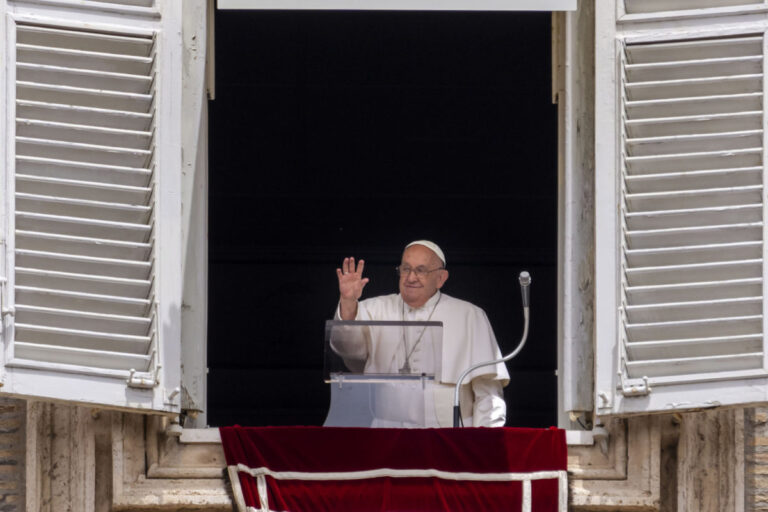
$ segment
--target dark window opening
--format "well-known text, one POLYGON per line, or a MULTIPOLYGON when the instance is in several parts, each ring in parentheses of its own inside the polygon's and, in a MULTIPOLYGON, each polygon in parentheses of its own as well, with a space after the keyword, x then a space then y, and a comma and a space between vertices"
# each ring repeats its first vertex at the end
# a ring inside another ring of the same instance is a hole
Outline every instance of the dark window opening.
POLYGON ((443 291, 485 308, 505 354, 517 345, 522 326, 517 274, 525 268, 533 275, 531 332, 525 351, 509 364, 512 381, 505 390, 509 426, 555 426, 556 422, 557 112, 551 101, 550 13, 217 11, 216 16, 217 99, 210 104, 210 202, 208 376, 208 420, 211 425, 322 425, 329 402, 329 389, 322 379, 322 346, 324 321, 331 317, 338 299, 335 270, 345 255, 365 258, 369 282, 364 297, 398 291, 394 271, 404 244, 419 237, 435 240, 445 251, 451 275, 443 291))

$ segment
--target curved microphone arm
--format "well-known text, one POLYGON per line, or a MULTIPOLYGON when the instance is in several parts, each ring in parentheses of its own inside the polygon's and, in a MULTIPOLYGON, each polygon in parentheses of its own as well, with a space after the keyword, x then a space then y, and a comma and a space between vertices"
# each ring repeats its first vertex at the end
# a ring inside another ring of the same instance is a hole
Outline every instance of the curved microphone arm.
POLYGON ((461 419, 460 406, 459 402, 460 390, 462 383, 468 374, 480 367, 503 363, 517 356, 524 346, 527 339, 529 328, 530 304, 530 287, 531 279, 530 275, 526 270, 519 274, 519 279, 522 297, 522 301, 524 321, 524 327, 522 337, 517 347, 509 354, 499 359, 475 364, 466 369, 460 376, 455 386, 453 413, 453 426, 458 428, 461 419))

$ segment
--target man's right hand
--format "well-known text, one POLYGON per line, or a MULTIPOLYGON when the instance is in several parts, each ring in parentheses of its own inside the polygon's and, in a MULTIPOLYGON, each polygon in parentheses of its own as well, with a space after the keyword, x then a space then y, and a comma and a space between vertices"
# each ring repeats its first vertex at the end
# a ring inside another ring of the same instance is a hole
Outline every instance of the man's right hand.
POLYGON ((361 297, 363 289, 369 281, 368 277, 363 279, 362 274, 364 267, 364 260, 360 260, 355 267, 355 261, 353 257, 349 257, 344 259, 342 267, 336 269, 339 284, 340 300, 340 313, 342 320, 354 320, 357 313, 357 301, 361 297))

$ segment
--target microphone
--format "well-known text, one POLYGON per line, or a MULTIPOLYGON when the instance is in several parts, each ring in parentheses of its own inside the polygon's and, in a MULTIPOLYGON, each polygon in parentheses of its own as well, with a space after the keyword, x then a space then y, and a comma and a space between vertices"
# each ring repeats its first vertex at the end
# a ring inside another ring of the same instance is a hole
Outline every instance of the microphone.
POLYGON ((469 373, 478 368, 505 362, 515 357, 521 351, 524 346, 528 336, 530 315, 530 291, 531 275, 526 271, 522 271, 519 276, 519 281, 521 290, 524 321, 523 333, 520 342, 513 352, 501 358, 496 360, 478 363, 467 368, 460 376, 455 386, 454 395, 453 418, 453 427, 459 427, 461 422, 461 416, 459 400, 460 388, 463 381, 469 373))
POLYGON ((519 281, 521 290, 522 298, 522 304, 524 308, 529 307, 530 303, 530 290, 531 278, 530 274, 526 271, 522 271, 519 276, 519 281))

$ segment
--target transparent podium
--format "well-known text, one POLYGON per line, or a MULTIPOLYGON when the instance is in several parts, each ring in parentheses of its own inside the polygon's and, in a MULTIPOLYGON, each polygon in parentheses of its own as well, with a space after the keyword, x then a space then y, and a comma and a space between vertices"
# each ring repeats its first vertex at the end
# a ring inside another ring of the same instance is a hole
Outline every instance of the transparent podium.
POLYGON ((324 378, 331 387, 331 402, 324 426, 416 428, 430 426, 434 421, 434 386, 439 383, 442 363, 442 322, 364 321, 327 321, 326 325, 324 353, 324 378))

